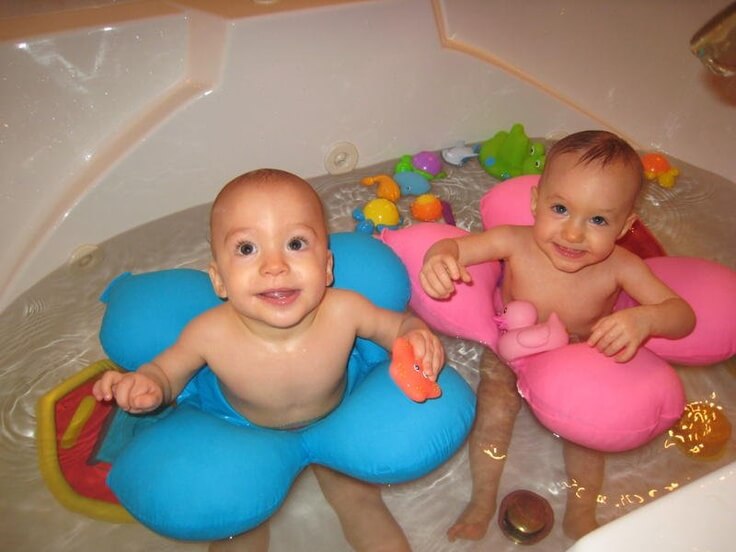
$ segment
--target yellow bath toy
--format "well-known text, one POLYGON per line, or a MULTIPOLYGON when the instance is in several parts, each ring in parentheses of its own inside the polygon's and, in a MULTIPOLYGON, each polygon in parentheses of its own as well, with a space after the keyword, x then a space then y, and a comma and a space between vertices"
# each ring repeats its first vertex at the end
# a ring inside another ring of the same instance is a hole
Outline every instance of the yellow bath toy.
POLYGON ((380 225, 387 226, 395 226, 399 224, 400 220, 400 215, 397 206, 392 202, 384 198, 378 198, 368 202, 364 207, 363 211, 365 218, 373 222, 376 226, 380 225))
POLYGON ((353 219, 357 221, 356 227, 356 231, 367 233, 379 232, 385 228, 396 229, 401 225, 402 221, 397 205, 385 198, 377 198, 370 201, 363 206, 355 209, 352 214, 353 219))
POLYGON ((649 153, 642 156, 642 162, 644 166, 644 174, 647 179, 652 181, 656 179, 659 185, 664 188, 670 188, 674 186, 676 178, 679 174, 679 170, 675 167, 672 167, 667 159, 663 155, 656 153, 649 153))

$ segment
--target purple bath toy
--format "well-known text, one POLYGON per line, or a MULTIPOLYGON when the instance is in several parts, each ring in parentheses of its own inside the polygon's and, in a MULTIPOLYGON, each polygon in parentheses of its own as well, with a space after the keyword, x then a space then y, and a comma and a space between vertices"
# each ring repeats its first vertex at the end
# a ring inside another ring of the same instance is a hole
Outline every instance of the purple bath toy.
POLYGON ((435 177, 442 172, 442 163, 441 158, 437 153, 428 151, 422 151, 412 156, 412 163, 415 169, 418 169, 427 173, 435 177))

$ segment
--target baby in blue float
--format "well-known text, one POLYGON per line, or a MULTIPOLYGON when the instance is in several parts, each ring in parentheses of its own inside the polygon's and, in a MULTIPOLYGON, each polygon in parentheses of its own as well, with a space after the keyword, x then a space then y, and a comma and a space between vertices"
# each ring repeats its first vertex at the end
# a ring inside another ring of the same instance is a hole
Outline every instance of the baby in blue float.
POLYGON ((295 476, 311 463, 321 489, 341 520, 347 539, 355 549, 371 549, 379 544, 394 550, 409 550, 407 539, 382 500, 376 483, 394 483, 417 478, 438 466, 462 444, 474 416, 474 395, 463 379, 447 366, 441 374, 442 396, 423 404, 411 402, 388 379, 387 351, 399 336, 409 341, 429 380, 436 380, 445 361, 441 343, 420 319, 404 311, 410 288, 402 264, 387 247, 371 237, 357 234, 328 236, 321 200, 305 180, 282 170, 264 169, 244 174, 227 184, 216 198, 211 211, 211 287, 201 272, 177 270, 118 278, 103 295, 108 307, 100 336, 105 349, 127 372, 107 371, 93 389, 97 400, 115 400, 122 409, 134 414, 150 412, 175 401, 178 406, 136 436, 113 464, 108 483, 123 505, 144 524, 164 535, 181 539, 216 540, 239 534, 256 548, 268 548, 268 519, 282 503, 295 476))

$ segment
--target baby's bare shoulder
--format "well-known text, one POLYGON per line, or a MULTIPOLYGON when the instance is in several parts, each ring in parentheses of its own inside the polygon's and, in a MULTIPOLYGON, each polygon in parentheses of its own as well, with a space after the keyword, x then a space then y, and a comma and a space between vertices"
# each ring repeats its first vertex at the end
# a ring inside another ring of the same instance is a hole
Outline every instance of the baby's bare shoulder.
POLYGON ((471 264, 482 260, 495 259, 508 259, 512 256, 518 255, 520 251, 526 251, 532 241, 531 227, 504 225, 495 227, 478 234, 471 234, 467 239, 463 259, 471 264))
POLYGON ((189 325, 200 326, 209 324, 215 322, 224 324, 230 307, 228 303, 222 303, 222 304, 207 310, 198 315, 190 321, 189 325))
POLYGON ((366 298, 358 292, 351 290, 335 288, 328 288, 323 301, 320 307, 320 313, 332 316, 343 316, 356 313, 361 314, 366 310, 372 308, 372 303, 366 298))
POLYGON ((233 325, 234 318, 231 313, 229 305, 223 304, 206 311, 193 318, 186 326, 182 334, 183 337, 187 337, 193 339, 209 339, 222 334, 226 330, 233 325))
POLYGON ((390 324, 401 318, 403 314, 377 306, 366 297, 354 291, 336 289, 329 292, 323 302, 319 316, 320 320, 334 328, 347 333, 361 332, 360 328, 366 330, 366 324, 370 325, 390 324))
POLYGON ((649 269, 648 266, 641 257, 623 247, 616 245, 612 254, 606 260, 606 270, 612 271, 620 275, 648 273, 649 269))

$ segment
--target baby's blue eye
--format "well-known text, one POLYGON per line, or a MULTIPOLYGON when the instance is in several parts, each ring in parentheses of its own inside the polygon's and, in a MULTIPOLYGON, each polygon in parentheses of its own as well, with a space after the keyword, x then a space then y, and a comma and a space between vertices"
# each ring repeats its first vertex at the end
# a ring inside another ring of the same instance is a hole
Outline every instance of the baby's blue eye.
POLYGON ((556 204, 552 206, 552 211, 557 214, 565 214, 567 213, 567 209, 564 205, 558 204, 556 204))
POLYGON ((245 256, 251 255, 256 251, 255 245, 249 242, 242 242, 237 245, 237 250, 238 254, 245 256))
POLYGON ((591 222, 595 225, 597 225, 602 226, 607 224, 607 220, 604 217, 600 216, 596 216, 592 217, 591 222))
POLYGON ((294 251, 299 251, 305 248, 307 244, 306 240, 302 238, 293 238, 289 241, 287 246, 289 250, 294 251))

